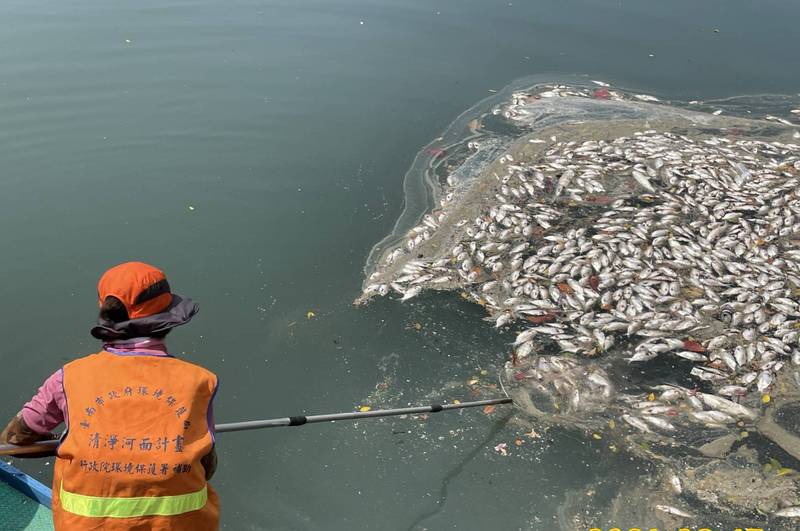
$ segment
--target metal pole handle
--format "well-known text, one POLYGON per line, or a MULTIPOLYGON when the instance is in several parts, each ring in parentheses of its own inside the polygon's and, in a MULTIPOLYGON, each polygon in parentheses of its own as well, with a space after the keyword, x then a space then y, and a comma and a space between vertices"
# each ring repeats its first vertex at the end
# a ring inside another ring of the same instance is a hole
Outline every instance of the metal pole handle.
MULTIPOLYGON (((276 427, 295 426, 306 424, 325 422, 334 422, 340 420, 353 420, 424 413, 431 413, 476 407, 512 403, 512 398, 499 398, 468 402, 447 404, 436 404, 425 406, 358 412, 351 412, 305 416, 301 415, 281 418, 218 424, 214 427, 216 433, 221 433, 252 430, 276 427)), ((0 444, 0 455, 21 455, 47 452, 52 455, 60 441, 54 440, 49 440, 26 445, 0 444)))

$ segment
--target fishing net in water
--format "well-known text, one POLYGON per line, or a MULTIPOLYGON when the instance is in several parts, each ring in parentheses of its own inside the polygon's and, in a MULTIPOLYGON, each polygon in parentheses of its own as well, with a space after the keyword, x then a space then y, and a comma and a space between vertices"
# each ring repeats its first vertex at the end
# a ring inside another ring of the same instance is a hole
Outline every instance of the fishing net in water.
MULTIPOLYGON (((393 232, 370 255, 361 303, 380 295, 410 300, 424 290, 454 291, 484 307, 495 327, 517 333, 499 377, 526 419, 580 430, 607 443, 609 450, 634 452, 659 466, 648 506, 667 523, 703 509, 755 516, 782 524, 800 515, 800 484, 792 466, 800 457, 800 303, 800 133, 797 98, 768 98, 668 104, 648 95, 627 93, 596 82, 595 86, 540 85, 509 89, 467 113, 418 156, 406 179, 407 205, 393 232)), ((625 504, 612 504, 595 512, 622 510, 625 504)), ((565 521, 579 521, 582 513, 576 512, 565 521)))

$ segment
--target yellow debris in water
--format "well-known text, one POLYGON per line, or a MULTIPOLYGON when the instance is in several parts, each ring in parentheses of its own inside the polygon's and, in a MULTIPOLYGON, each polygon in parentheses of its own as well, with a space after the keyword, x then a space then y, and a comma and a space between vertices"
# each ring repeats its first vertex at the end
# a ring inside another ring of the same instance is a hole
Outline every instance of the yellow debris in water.
POLYGON ((769 394, 766 394, 762 395, 762 402, 765 404, 769 403, 771 399, 770 395, 769 394))
POLYGON ((796 472, 795 471, 795 470, 790 468, 784 467, 777 472, 777 476, 781 476, 796 472))
POLYGON ((474 385, 478 384, 479 380, 476 378, 472 378, 467 382, 469 386, 470 385, 474 385))
POLYGON ((359 412, 367 412, 371 410, 372 409, 371 406, 367 406, 365 405, 359 407, 359 412))
POLYGON ((541 438, 541 435, 532 428, 530 431, 530 432, 523 434, 532 439, 536 439, 541 438))
POLYGON ((749 432, 745 431, 743 431, 740 433, 740 437, 743 438, 747 438, 749 436, 749 432))
POLYGON ((655 394, 651 392, 647 397, 648 401, 654 401, 656 397, 655 398, 655 394))
POLYGON ((694 298, 698 298, 705 293, 704 292, 701 288, 692 287, 688 287, 690 288, 684 288, 683 293, 688 296, 694 298))
POLYGON ((593 433, 592 436, 594 439, 598 440, 602 439, 602 437, 601 435, 597 433, 593 433))
POLYGON ((315 317, 316 315, 314 311, 308 311, 306 315, 307 317, 307 319, 311 319, 315 317))
POLYGON ((610 429, 614 429, 616 425, 615 421, 613 419, 608 421, 608 425, 610 429))
POLYGON ((483 377, 484 376, 488 375, 488 371, 484 369, 480 371, 480 373, 483 377))
POLYGON ((461 401, 457 399, 456 399, 451 402, 454 404, 461 404, 461 401))

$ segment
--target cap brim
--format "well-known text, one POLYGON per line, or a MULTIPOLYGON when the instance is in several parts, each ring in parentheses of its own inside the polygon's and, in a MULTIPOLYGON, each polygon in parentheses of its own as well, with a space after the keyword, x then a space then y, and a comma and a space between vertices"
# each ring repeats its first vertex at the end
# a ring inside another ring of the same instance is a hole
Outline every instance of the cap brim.
POLYGON ((111 340, 135 337, 145 337, 164 332, 187 323, 199 312, 199 306, 190 299, 184 299, 178 295, 173 293, 171 303, 165 311, 149 316, 117 323, 98 319, 98 325, 92 328, 90 332, 93 337, 103 340, 111 340))

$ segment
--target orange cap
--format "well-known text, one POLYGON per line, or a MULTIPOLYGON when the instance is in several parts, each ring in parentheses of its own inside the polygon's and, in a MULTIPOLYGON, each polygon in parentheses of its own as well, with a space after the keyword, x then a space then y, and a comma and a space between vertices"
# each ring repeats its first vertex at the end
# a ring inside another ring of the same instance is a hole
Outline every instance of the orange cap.
POLYGON ((169 307, 172 301, 172 295, 165 274, 155 267, 141 262, 126 262, 110 269, 104 273, 98 284, 99 305, 102 305, 107 296, 113 296, 119 299, 124 305, 131 320, 161 313, 169 307))

